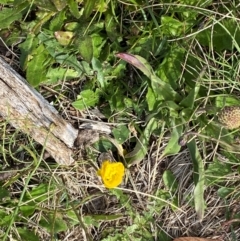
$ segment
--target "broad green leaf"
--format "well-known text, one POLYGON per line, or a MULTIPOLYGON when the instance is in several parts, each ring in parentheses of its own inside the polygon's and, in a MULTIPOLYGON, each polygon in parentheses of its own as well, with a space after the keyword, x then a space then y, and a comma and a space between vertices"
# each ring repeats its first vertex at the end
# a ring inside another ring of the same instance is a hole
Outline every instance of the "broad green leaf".
POLYGON ((199 77, 196 81, 194 88, 191 89, 189 93, 179 104, 181 106, 186 108, 193 109, 194 107, 195 99, 196 99, 199 92, 201 85, 201 81, 199 80, 203 77, 202 76, 205 72, 206 71, 202 71, 202 73, 200 73, 199 77))
POLYGON ((79 17, 80 19, 80 13, 78 9, 78 2, 74 0, 67 0, 69 9, 71 13, 74 17, 78 19, 79 17))
POLYGON ((163 82, 170 83, 170 84, 173 89, 175 89, 179 88, 179 84, 178 81, 181 76, 182 72, 182 64, 184 60, 185 56, 185 51, 184 49, 179 47, 180 46, 174 46, 173 44, 173 46, 169 52, 168 52, 163 61, 157 68, 156 71, 157 74, 163 82))
POLYGON ((105 52, 104 54, 103 50, 104 52, 104 46, 109 46, 107 43, 106 45, 104 44, 108 41, 107 40, 103 38, 104 37, 99 34, 96 33, 91 35, 92 39, 93 51, 93 55, 95 58, 99 58, 101 55, 101 61, 102 63, 104 59, 107 59, 108 55, 108 51, 107 53, 105 52), (104 56, 102 55, 107 54, 104 56))
POLYGON ((100 61, 94 57, 92 59, 92 66, 93 70, 97 72, 97 79, 99 83, 102 88, 105 86, 105 82, 103 70, 102 65, 100 61))
POLYGON ((37 49, 32 52, 32 58, 27 64, 27 74, 26 76, 28 81, 31 85, 35 87, 39 85, 42 82, 46 80, 47 66, 49 60, 49 56, 43 45, 40 45, 37 49))
POLYGON ((161 18, 161 30, 165 36, 176 37, 177 37, 183 34, 184 33, 187 26, 186 27, 186 22, 183 22, 178 20, 174 18, 169 16, 163 15, 161 18))
POLYGON ((85 37, 80 37, 75 40, 75 45, 76 45, 81 56, 86 62, 90 63, 93 57, 93 44, 91 36, 83 36, 85 37))
POLYGON ((115 139, 116 139, 119 144, 123 144, 129 137, 130 132, 128 128, 124 125, 119 125, 119 126, 113 129, 112 132, 115 139))
POLYGON ((148 106, 148 110, 150 111, 154 110, 154 109, 156 102, 156 97, 151 87, 148 86, 148 90, 146 96, 146 98, 148 106))
POLYGON ((205 204, 204 197, 204 189, 205 177, 203 161, 201 157, 200 153, 196 144, 195 140, 191 140, 187 145, 190 152, 190 153, 194 168, 194 177, 195 175, 194 182, 195 182, 194 197, 195 209, 198 216, 198 219, 201 221, 203 219, 204 215, 205 204))
POLYGON ((169 141, 163 152, 162 157, 170 155, 172 155, 176 154, 180 151, 181 147, 178 143, 179 139, 182 135, 182 125, 176 126, 175 121, 173 120, 171 125, 173 126, 170 140, 169 141))
POLYGON ((50 215, 50 214, 46 216, 41 218, 40 223, 39 221, 40 226, 44 227, 48 232, 52 232, 56 233, 60 232, 65 231, 69 228, 68 227, 66 223, 63 218, 61 213, 55 213, 56 216, 50 215))
POLYGON ((168 190, 170 190, 171 194, 172 193, 176 192, 178 188, 178 184, 176 179, 172 172, 170 170, 166 170, 165 172, 164 170, 163 177, 163 181, 168 190))
POLYGON ((33 204, 34 205, 26 205, 20 206, 20 209, 21 213, 24 217, 28 217, 33 214, 36 208, 37 207, 33 204))
POLYGON ((9 225, 10 222, 12 218, 12 216, 8 214, 10 213, 4 211, 3 207, 1 210, 0 208, 0 225, 2 226, 9 225))
POLYGON ((76 101, 72 103, 73 107, 74 107, 79 110, 83 110, 91 106, 94 106, 98 103, 99 99, 99 95, 93 91, 91 90, 83 90, 78 96, 76 101))
POLYGON ((90 16, 94 8, 96 1, 94 0, 84 0, 84 6, 83 17, 86 19, 90 16))
POLYGON ((72 69, 68 69, 59 67, 60 68, 49 68, 47 73, 46 78, 47 84, 53 84, 59 81, 73 79, 79 77, 79 73, 76 71, 72 69))
POLYGON ((155 118, 151 118, 153 119, 150 119, 145 128, 139 139, 138 139, 135 147, 134 150, 126 155, 125 156, 126 161, 128 165, 130 165, 138 163, 144 158, 147 153, 148 149, 149 139, 152 133, 158 126, 157 120, 155 118))
POLYGON ((2 203, 2 200, 8 198, 6 197, 10 197, 9 191, 3 187, 0 186, 0 200, 2 203))
POLYGON ((11 23, 17 20, 21 19, 22 15, 22 13, 29 5, 29 3, 27 1, 22 3, 15 8, 5 8, 1 9, 0 14, 0 29, 7 28, 11 25, 11 23))
POLYGON ((61 29, 64 23, 65 18, 66 20, 65 11, 60 11, 60 12, 56 14, 54 18, 52 19, 50 23, 49 28, 52 31, 57 31, 61 29))
POLYGON ((117 29, 118 29, 118 26, 113 15, 109 12, 108 11, 105 15, 105 28, 109 38, 113 43, 119 36, 117 29))
POLYGON ((219 188, 217 192, 218 196, 222 198, 226 198, 231 194, 235 192, 235 188, 224 187, 220 187, 222 188, 219 188))
POLYGON ((225 107, 226 106, 238 106, 240 105, 240 101, 239 98, 233 97, 235 96, 225 95, 218 95, 215 100, 216 106, 216 107, 221 108, 225 107))
POLYGON ((74 68, 79 74, 80 76, 83 73, 91 74, 89 72, 89 65, 87 66, 84 64, 87 62, 83 61, 80 63, 77 59, 75 55, 71 55, 60 53, 53 53, 53 54, 55 57, 56 62, 61 64, 68 65, 70 67, 74 68))
POLYGON ((207 170, 205 172, 206 181, 206 185, 213 185, 219 183, 223 183, 226 179, 226 175, 228 175, 232 173, 231 164, 219 161, 220 160, 214 159, 208 166, 207 170))
POLYGON ((220 22, 214 22, 214 23, 213 27, 205 29, 196 35, 197 40, 199 41, 201 45, 212 47, 217 51, 228 50, 232 50, 235 46, 239 51, 240 41, 240 27, 237 21, 238 20, 230 19, 225 19, 220 22))
POLYGON ((21 50, 20 60, 21 68, 22 66, 23 70, 27 70, 26 69, 28 63, 29 57, 31 54, 33 50, 37 48, 38 42, 35 35, 33 34, 28 34, 26 39, 23 43, 19 44, 20 52, 21 50))
POLYGON ((35 235, 36 234, 32 231, 28 229, 21 228, 17 228, 17 230, 20 236, 22 241, 40 241, 39 237, 35 235))
POLYGON ((53 185, 51 185, 47 183, 43 183, 45 184, 41 184, 35 187, 29 192, 28 192, 24 198, 24 200, 32 200, 36 202, 40 202, 46 200, 52 194, 50 193, 56 189, 56 186, 52 184, 53 185))

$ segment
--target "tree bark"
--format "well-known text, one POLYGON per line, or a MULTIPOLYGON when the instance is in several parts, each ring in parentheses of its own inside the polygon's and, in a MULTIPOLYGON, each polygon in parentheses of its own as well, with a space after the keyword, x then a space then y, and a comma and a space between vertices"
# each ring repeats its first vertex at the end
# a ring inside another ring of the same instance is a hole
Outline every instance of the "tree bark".
POLYGON ((78 132, 75 128, 60 116, 55 108, 48 103, 42 96, 42 95, 29 85, 26 80, 22 77, 8 64, 0 57, 0 115, 6 119, 6 121, 16 128, 29 135, 36 141, 43 145, 46 151, 54 158, 56 162, 62 165, 69 165, 73 163, 72 153, 75 139, 77 138, 78 132))

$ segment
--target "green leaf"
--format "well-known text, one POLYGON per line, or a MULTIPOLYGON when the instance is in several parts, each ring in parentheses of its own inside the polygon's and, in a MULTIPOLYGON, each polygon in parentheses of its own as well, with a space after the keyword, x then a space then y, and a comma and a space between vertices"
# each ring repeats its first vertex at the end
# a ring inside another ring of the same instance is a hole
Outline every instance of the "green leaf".
POLYGON ((153 131, 158 127, 158 123, 156 119, 155 118, 151 118, 147 124, 147 125, 144 130, 139 139, 138 139, 135 147, 134 150, 126 155, 125 156, 126 161, 128 165, 132 165, 140 162, 145 156, 147 154, 148 148, 149 139, 153 131))
POLYGON ((214 159, 208 166, 207 170, 205 171, 206 183, 208 185, 213 185, 218 183, 222 183, 223 184, 226 179, 225 176, 232 173, 232 171, 231 164, 222 162, 216 159, 214 159))
POLYGON ((216 107, 221 108, 225 107, 226 106, 239 106, 240 104, 240 100, 237 98, 233 96, 229 95, 219 95, 217 96, 215 101, 216 107))
POLYGON ((39 223, 41 226, 45 228, 48 232, 52 232, 56 233, 60 232, 65 231, 69 228, 63 218, 61 213, 56 213, 55 216, 50 214, 44 217, 42 217, 39 223))
POLYGON ((22 66, 23 70, 26 70, 27 65, 28 61, 28 59, 33 50, 37 48, 38 42, 35 36, 36 35, 29 33, 31 34, 28 34, 26 39, 23 43, 19 44, 19 47, 21 51, 20 60, 21 68, 22 66))
POLYGON ((162 157, 169 155, 173 155, 178 153, 180 151, 181 147, 178 143, 179 139, 182 135, 182 125, 176 126, 175 122, 173 119, 171 126, 173 126, 173 127, 170 140, 169 141, 163 152, 162 157))
POLYGON ((35 87, 45 80, 46 80, 47 66, 49 60, 49 56, 43 45, 40 45, 37 49, 32 52, 32 55, 33 57, 29 63, 28 61, 27 68, 27 74, 26 76, 28 81, 31 85, 35 87))
POLYGON ((28 229, 21 228, 17 228, 17 230, 20 236, 22 241, 40 241, 39 237, 35 235, 36 234, 32 231, 28 229))
POLYGON ((20 210, 22 214, 24 217, 28 217, 33 214, 36 208, 37 207, 33 204, 34 205, 26 205, 20 206, 20 210))
POLYGON ((83 17, 86 19, 90 16, 94 8, 96 1, 94 0, 84 0, 84 6, 83 17))
POLYGON ((118 31, 117 32, 118 27, 114 17, 108 10, 105 15, 105 28, 109 38, 113 43, 119 36, 118 31))
POLYGON ((69 9, 71 13, 74 17, 78 19, 79 17, 80 19, 80 14, 78 8, 78 2, 74 0, 67 0, 69 9))
POLYGON ((59 13, 55 15, 55 16, 51 21, 49 26, 49 30, 53 31, 57 31, 61 29, 64 23, 65 18, 66 20, 65 11, 60 11, 59 13))
POLYGON ((10 197, 9 191, 3 187, 0 186, 0 201, 1 201, 6 198, 9 197, 10 197))
POLYGON ((146 98, 148 106, 148 110, 150 111, 154 110, 154 109, 156 102, 156 98, 154 93, 151 87, 148 86, 148 90, 146 96, 146 98))
POLYGON ((172 17, 163 15, 161 18, 161 24, 162 22, 161 28, 163 35, 177 37, 181 35, 185 32, 186 26, 186 22, 183 22, 176 19, 172 17))
POLYGON ((93 57, 93 44, 91 36, 83 36, 85 37, 80 37, 75 40, 75 45, 76 45, 81 56, 86 62, 90 63, 93 57))
POLYGON ((236 188, 222 187, 218 189, 217 193, 219 197, 223 198, 227 198, 230 194, 234 193, 235 189, 236 188))
POLYGON ((168 190, 170 190, 171 194, 172 193, 176 192, 178 188, 178 184, 176 179, 172 172, 170 170, 166 170, 165 172, 164 170, 163 177, 163 181, 168 190))
POLYGON ((123 125, 119 125, 119 126, 113 129, 112 132, 114 136, 114 137, 117 141, 119 144, 123 144, 129 137, 130 132, 128 128, 127 127, 123 125))
POLYGON ((202 31, 196 35, 197 40, 204 46, 206 46, 213 47, 216 51, 220 52, 223 50, 232 50, 235 46, 239 51, 240 41, 240 28, 238 23, 237 20, 230 18, 232 19, 225 19, 220 22, 214 23, 211 28, 208 28, 202 31))
POLYGON ((195 209, 198 216, 198 218, 201 222, 202 218, 203 220, 204 214, 205 203, 204 198, 204 189, 205 177, 203 161, 201 157, 200 153, 196 144, 195 140, 191 140, 187 145, 190 152, 190 153, 194 168, 194 176, 195 176, 194 180, 195 184, 194 195, 195 209))
POLYGON ((57 68, 49 68, 47 73, 46 78, 47 84, 53 84, 59 81, 67 80, 72 79, 79 77, 79 73, 76 71, 72 69, 60 68, 61 67, 57 68))
POLYGON ((5 8, 1 9, 0 14, 0 29, 7 28, 11 25, 11 23, 17 20, 21 19, 22 15, 22 13, 29 5, 30 4, 26 1, 27 2, 22 3, 18 6, 15 8, 5 8))
POLYGON ((105 85, 104 75, 102 65, 100 61, 94 57, 92 59, 92 66, 93 70, 97 72, 97 79, 101 87, 103 88, 105 85))
POLYGON ((56 186, 52 184, 53 185, 51 185, 47 183, 41 184, 35 187, 29 192, 28 192, 24 198, 24 200, 33 200, 35 202, 41 202, 49 198, 50 195, 52 191, 54 191, 56 188, 56 186))
POLYGON ((2 209, 4 208, 0 209, 0 225, 2 226, 9 225, 10 221, 11 221, 12 217, 13 216, 9 215, 10 214, 6 212, 2 209))
POLYGON ((165 57, 163 61, 157 68, 156 72, 157 74, 163 82, 170 83, 170 84, 173 89, 175 89, 179 88, 179 83, 178 81, 181 76, 182 72, 182 64, 184 60, 185 56, 185 51, 183 48, 179 48, 179 46, 174 46, 173 44, 174 48, 173 46, 170 51, 165 57))
POLYGON ((93 91, 91 90, 83 90, 78 96, 76 101, 71 104, 75 107, 75 108, 79 110, 83 110, 91 106, 94 106, 98 103, 99 99, 99 95, 93 91))

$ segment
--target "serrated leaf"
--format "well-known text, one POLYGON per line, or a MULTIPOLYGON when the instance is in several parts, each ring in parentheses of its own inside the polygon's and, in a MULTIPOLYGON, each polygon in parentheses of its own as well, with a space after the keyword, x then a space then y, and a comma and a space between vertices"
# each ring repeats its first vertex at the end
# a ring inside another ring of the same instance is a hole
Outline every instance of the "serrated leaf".
POLYGON ((188 148, 190 152, 191 157, 194 167, 195 178, 194 179, 195 183, 194 196, 195 209, 198 216, 198 219, 201 221, 203 219, 204 215, 205 204, 204 197, 204 189, 205 177, 203 161, 201 157, 200 153, 196 144, 195 140, 193 140, 187 144, 188 148))
POLYGON ((47 73, 46 78, 47 84, 53 84, 59 81, 73 79, 79 77, 79 73, 76 71, 72 69, 60 68, 60 67, 58 68, 49 68, 47 73))
POLYGON ((95 106, 98 102, 99 100, 99 96, 94 91, 90 90, 83 90, 80 94, 79 96, 78 94, 78 99, 74 102, 72 104, 75 108, 79 110, 83 110, 91 106, 95 106))
POLYGON ((46 72, 47 74, 46 66, 49 60, 48 55, 43 45, 41 45, 32 53, 33 57, 27 64, 27 74, 26 76, 28 81, 31 85, 35 87, 37 86, 46 79, 46 72))
POLYGON ((66 19, 65 15, 65 11, 60 11, 59 13, 55 15, 55 16, 51 21, 49 27, 50 30, 52 31, 56 31, 61 29, 64 23, 65 18, 66 19))

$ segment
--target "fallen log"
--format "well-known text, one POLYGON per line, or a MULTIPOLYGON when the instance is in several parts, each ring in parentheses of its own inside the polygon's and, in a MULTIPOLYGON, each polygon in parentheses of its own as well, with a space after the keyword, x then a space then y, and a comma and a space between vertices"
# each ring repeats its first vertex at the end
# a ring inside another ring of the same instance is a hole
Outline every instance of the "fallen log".
POLYGON ((72 157, 74 144, 79 132, 70 124, 60 116, 56 109, 47 102, 40 93, 30 86, 26 80, 22 77, 8 64, 0 57, 0 115, 6 119, 8 123, 30 136, 39 143, 44 146, 45 150, 54 158, 56 162, 62 165, 71 165, 74 161, 72 157))

